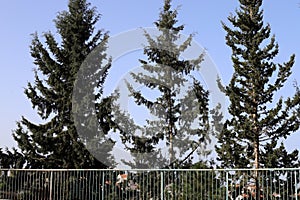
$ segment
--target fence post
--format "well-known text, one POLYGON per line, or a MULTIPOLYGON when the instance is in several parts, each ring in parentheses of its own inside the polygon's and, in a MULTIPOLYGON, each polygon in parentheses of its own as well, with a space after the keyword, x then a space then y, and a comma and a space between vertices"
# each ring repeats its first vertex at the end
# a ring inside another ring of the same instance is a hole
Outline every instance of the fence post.
POLYGON ((50 186, 49 191, 50 189, 49 194, 49 200, 53 200, 52 199, 53 192, 52 194, 53 186, 53 171, 51 171, 50 174, 50 186))
POLYGON ((104 199, 104 195, 105 185, 105 172, 103 171, 101 171, 102 180, 100 181, 102 181, 101 186, 102 186, 101 191, 101 199, 104 199))
POLYGON ((226 169, 226 200, 228 200, 229 194, 229 182, 228 177, 229 179, 228 175, 228 171, 226 169))
POLYGON ((164 199, 164 174, 162 170, 161 173, 161 194, 160 195, 162 200, 164 199))
POLYGON ((295 185, 295 190, 296 200, 298 200, 298 196, 297 187, 297 171, 293 172, 295 173, 295 181, 294 179, 295 183, 294 182, 295 185))

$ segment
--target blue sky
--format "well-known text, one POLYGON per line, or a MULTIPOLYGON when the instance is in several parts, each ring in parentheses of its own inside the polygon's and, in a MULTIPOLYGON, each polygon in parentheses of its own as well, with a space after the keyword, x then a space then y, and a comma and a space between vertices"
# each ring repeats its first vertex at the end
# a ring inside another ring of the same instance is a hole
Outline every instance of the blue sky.
MULTIPOLYGON (((0 110, 1 111, 0 118, 1 123, 0 130, 0 147, 8 146, 9 147, 16 145, 11 136, 11 132, 16 126, 16 121, 20 120, 22 115, 34 121, 39 121, 29 102, 24 95, 23 91, 26 86, 28 81, 33 81, 33 61, 30 55, 29 48, 32 39, 31 34, 36 32, 40 35, 44 32, 51 31, 56 34, 55 26, 53 22, 59 12, 67 9, 67 0, 48 0, 43 1, 37 0, 26 1, 14 0, 2 0, 0 8, 0 25, 1 29, 0 46, 0 65, 1 69, 0 88, 1 97, 0 110)), ((185 25, 184 34, 197 33, 194 39, 205 48, 218 69, 224 82, 227 83, 230 79, 232 71, 232 65, 230 59, 231 50, 226 46, 224 38, 226 32, 222 29, 221 20, 228 25, 227 16, 235 10, 238 6, 238 0, 228 0, 224 1, 216 0, 195 0, 185 1, 173 0, 174 7, 180 5, 179 14, 179 22, 185 25)), ((299 26, 300 13, 299 0, 290 0, 288 1, 280 0, 265 1, 263 6, 264 12, 264 21, 270 24, 277 41, 279 45, 280 51, 275 61, 282 62, 287 61, 290 55, 296 53, 296 63, 293 70, 293 74, 287 83, 283 91, 280 95, 286 96, 294 94, 293 81, 297 79, 300 84, 300 24, 299 26)), ((159 8, 162 6, 163 0, 129 0, 125 1, 115 0, 90 0, 92 6, 96 6, 98 11, 102 16, 96 28, 107 30, 112 36, 132 29, 143 27, 153 27, 153 22, 158 19, 159 8)), ((290 137, 287 142, 289 149, 300 148, 299 141, 300 139, 299 132, 290 137)))

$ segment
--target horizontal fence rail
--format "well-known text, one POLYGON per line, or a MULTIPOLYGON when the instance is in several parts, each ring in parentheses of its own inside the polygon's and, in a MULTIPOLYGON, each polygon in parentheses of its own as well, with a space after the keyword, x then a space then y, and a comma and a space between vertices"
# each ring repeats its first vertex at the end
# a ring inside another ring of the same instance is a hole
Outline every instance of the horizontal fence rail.
POLYGON ((14 169, 0 169, 0 200, 4 199, 19 200, 108 200, 199 200, 217 200, 272 199, 300 200, 300 169, 262 169, 258 170, 242 169, 190 169, 132 170, 117 170, 113 169, 107 170, 44 170, 14 169))

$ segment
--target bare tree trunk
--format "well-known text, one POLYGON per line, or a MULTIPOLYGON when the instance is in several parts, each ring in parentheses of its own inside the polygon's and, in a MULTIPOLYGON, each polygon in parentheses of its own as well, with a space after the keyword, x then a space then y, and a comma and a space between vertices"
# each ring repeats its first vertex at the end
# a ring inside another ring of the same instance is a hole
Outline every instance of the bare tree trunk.
MULTIPOLYGON (((173 137, 172 128, 169 132, 169 143, 170 141, 169 151, 170 159, 169 164, 171 168, 174 166, 172 166, 174 163, 174 154, 173 150, 174 152, 173 147, 173 137)), ((171 128, 171 125, 170 126, 171 128)))
MULTIPOLYGON (((259 174, 260 162, 259 158, 260 158, 259 146, 260 148, 259 133, 260 131, 258 127, 258 119, 257 110, 258 112, 257 106, 255 106, 255 109, 253 115, 252 114, 253 120, 253 130, 254 138, 255 138, 253 142, 254 142, 254 165, 255 171, 254 175, 255 183, 255 191, 256 189, 255 195, 255 199, 258 200, 260 199, 260 191, 259 178, 259 174)), ((256 95, 255 91, 253 91, 253 95, 254 101, 253 100, 254 105, 258 105, 257 104, 256 95)), ((250 11, 252 11, 251 9, 250 11)))
POLYGON ((255 182, 255 189, 256 187, 255 198, 256 200, 260 199, 260 194, 261 190, 260 192, 259 176, 259 169, 258 171, 259 167, 259 141, 255 141, 254 150, 255 158, 254 162, 255 168, 255 176, 254 174, 255 182))
POLYGON ((173 142, 174 144, 173 137, 173 131, 174 127, 173 127, 174 125, 172 119, 172 107, 171 92, 167 95, 169 95, 169 123, 168 127, 169 125, 169 143, 170 141, 169 151, 170 159, 169 164, 172 169, 173 167, 175 159, 174 156, 174 151, 173 142))
POLYGON ((173 112, 172 95, 171 96, 172 91, 171 91, 174 85, 172 78, 172 73, 170 69, 167 70, 167 75, 169 82, 169 88, 167 92, 168 104, 168 113, 169 111, 167 118, 168 118, 169 140, 170 144, 169 149, 169 154, 170 158, 169 165, 172 169, 173 168, 175 163, 174 161, 175 161, 174 151, 173 130, 175 129, 174 125, 175 126, 172 118, 173 112))
POLYGON ((259 170, 258 170, 260 167, 260 153, 259 149, 260 145, 259 138, 259 130, 257 124, 257 113, 253 114, 254 124, 253 133, 255 134, 254 149, 254 164, 255 172, 254 176, 255 182, 255 188, 256 190, 255 195, 255 199, 258 200, 260 199, 260 192, 259 175, 259 170))

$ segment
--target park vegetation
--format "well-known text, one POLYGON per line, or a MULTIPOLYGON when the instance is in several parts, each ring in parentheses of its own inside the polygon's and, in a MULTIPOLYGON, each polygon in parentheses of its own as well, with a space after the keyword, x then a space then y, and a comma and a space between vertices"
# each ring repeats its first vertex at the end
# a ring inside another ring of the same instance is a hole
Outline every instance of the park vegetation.
MULTIPOLYGON (((147 120, 144 127, 132 126, 124 131, 124 124, 120 124, 120 117, 127 120, 128 124, 133 123, 131 116, 123 112, 119 106, 115 104, 119 94, 117 90, 112 96, 103 97, 103 91, 110 68, 114 67, 106 53, 109 34, 102 30, 95 30, 95 26, 100 17, 96 9, 85 0, 69 0, 68 10, 58 14, 55 23, 58 35, 46 31, 41 37, 37 33, 33 34, 30 52, 36 66, 34 82, 28 84, 24 92, 43 123, 34 123, 24 116, 17 123, 17 127, 13 132, 13 136, 18 145, 18 149, 0 149, 0 168, 54 169, 102 169, 115 167, 116 163, 112 154, 115 142, 108 134, 116 132, 135 160, 126 163, 134 168, 143 168, 164 163, 163 168, 231 168, 295 168, 300 166, 298 150, 288 153, 282 141, 300 129, 300 91, 296 83, 294 96, 285 98, 275 96, 284 86, 291 74, 295 61, 295 55, 291 55, 285 63, 276 63, 272 60, 279 54, 279 46, 271 32, 271 25, 264 22, 262 4, 264 0, 239 0, 240 5, 235 14, 228 17, 229 23, 223 21, 222 25, 226 33, 225 41, 232 52, 231 58, 234 71, 228 85, 223 85, 219 79, 219 88, 229 99, 228 115, 224 116, 219 112, 220 107, 211 108, 209 104, 210 93, 192 73, 199 69, 205 56, 205 51, 193 60, 184 60, 180 54, 190 47, 193 34, 180 43, 176 42, 184 28, 177 20, 178 10, 172 8, 172 0, 165 0, 158 18, 154 23, 160 35, 153 37, 145 30, 145 36, 148 42, 144 49, 145 58, 139 60, 142 73, 131 73, 132 80, 151 91, 156 91, 156 98, 150 98, 127 81, 127 89, 137 106, 141 106, 154 116, 153 120, 147 120), (89 55, 96 51, 96 66, 89 68, 88 74, 81 73, 80 69, 89 55), (212 151, 200 151, 212 142, 212 134, 216 139, 216 161, 206 160, 212 151), (95 99, 87 98, 85 91, 74 90, 74 86, 80 86, 80 79, 87 81, 95 99), (168 148, 168 156, 164 157, 162 152, 158 147, 163 141, 168 148), (84 117, 77 118, 76 113, 84 113, 84 117), (189 88, 185 85, 188 80, 192 83, 189 88), (83 137, 79 134, 79 130, 85 133, 83 137), (144 158, 148 154, 152 158, 144 158), (181 94, 183 87, 185 94, 181 94), (90 107, 84 105, 95 105, 90 107)), ((183 181, 186 188, 198 185, 199 180, 191 175, 191 182, 183 181)), ((251 177, 259 188, 259 172, 255 170, 251 177)), ((159 180, 156 173, 149 173, 147 178, 154 183, 159 180)), ((184 180, 177 173, 168 173, 173 181, 184 180)), ((214 183, 218 175, 211 171, 208 182, 214 183)), ((278 178, 283 174, 273 174, 278 178)), ((255 198, 259 199, 258 191, 255 198)), ((101 174, 98 179, 103 179, 101 174)))

